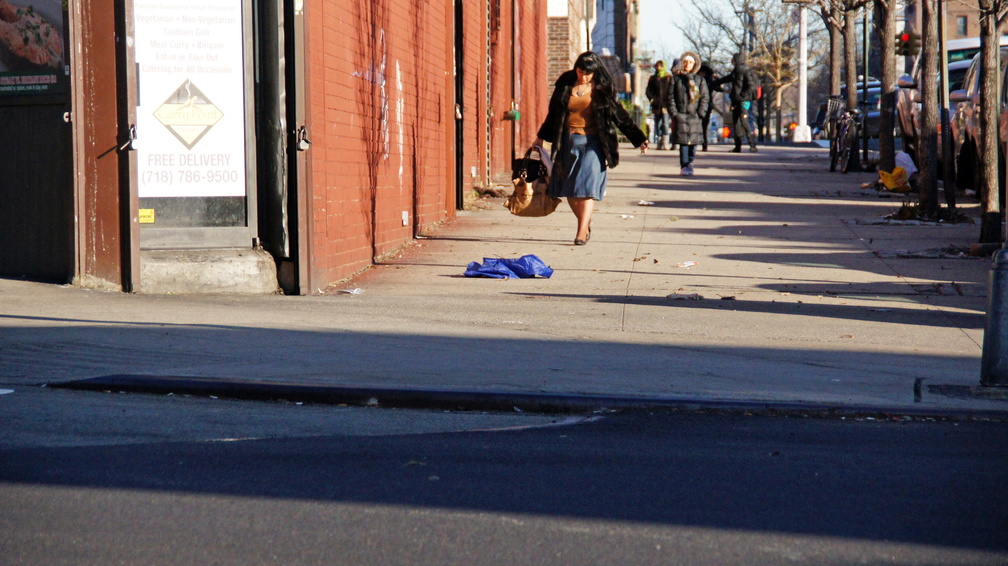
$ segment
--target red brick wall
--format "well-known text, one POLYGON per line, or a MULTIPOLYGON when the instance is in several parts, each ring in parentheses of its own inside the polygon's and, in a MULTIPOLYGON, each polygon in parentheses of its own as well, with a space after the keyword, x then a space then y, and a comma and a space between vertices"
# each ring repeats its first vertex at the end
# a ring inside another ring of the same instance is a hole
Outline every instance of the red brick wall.
MULTIPOLYGON (((406 244, 413 236, 455 215, 455 176, 454 9, 450 3, 415 0, 306 0, 307 42, 312 147, 309 152, 312 201, 310 205, 310 279, 313 291, 339 282, 406 244), (409 226, 402 226, 405 210, 409 226)), ((492 64, 487 62, 488 15, 496 0, 458 0, 463 2, 463 59, 464 82, 462 167, 465 190, 511 170, 511 122, 501 121, 511 102, 509 55, 511 0, 500 0, 501 35, 492 64), (488 118, 488 99, 492 100, 493 117, 488 118)), ((523 126, 541 120, 549 93, 542 93, 545 73, 545 0, 517 0, 522 27, 520 73, 530 85, 516 94, 523 106, 527 98, 531 105, 521 109, 523 126)))
POLYGON ((551 92, 555 80, 564 72, 571 69, 575 61, 582 51, 585 44, 585 23, 584 2, 572 0, 568 4, 568 11, 565 17, 552 17, 547 19, 547 85, 551 92))
POLYGON ((552 92, 552 86, 547 77, 548 73, 546 61, 547 53, 547 25, 546 8, 547 0, 525 0, 522 5, 524 9, 519 12, 517 49, 518 71, 517 106, 522 115, 516 126, 516 151, 520 157, 536 137, 538 129, 546 115, 549 98, 552 92))
POLYGON ((500 28, 491 32, 491 114, 489 121, 491 132, 491 167, 489 174, 489 182, 507 183, 510 178, 513 157, 522 155, 535 138, 539 125, 544 118, 551 90, 543 87, 546 80, 546 0, 501 0, 500 28), (513 104, 520 114, 518 121, 504 119, 513 104))
POLYGON ((487 174, 488 182, 505 183, 510 179, 510 157, 512 153, 512 137, 513 121, 504 119, 511 108, 513 97, 513 83, 512 50, 514 33, 513 26, 513 12, 521 8, 522 0, 506 1, 500 0, 500 28, 491 32, 490 98, 491 102, 489 118, 491 155, 491 167, 487 174))
POLYGON ((452 184, 445 141, 453 135, 453 93, 446 88, 445 70, 453 68, 450 56, 451 22, 443 6, 422 0, 312 1, 306 2, 309 44, 310 109, 312 125, 311 171, 313 199, 311 206, 311 278, 314 290, 346 278, 413 238, 415 224, 420 230, 453 215, 452 184), (403 226, 403 210, 407 215, 407 226, 403 226))
POLYGON ((464 143, 462 148, 463 180, 467 191, 474 185, 484 185, 487 175, 487 147, 488 141, 487 124, 488 72, 487 57, 488 13, 489 7, 488 0, 461 0, 463 4, 464 29, 463 34, 463 73, 465 88, 463 108, 463 121, 464 143))
POLYGON ((570 58, 568 45, 569 39, 569 22, 567 18, 552 17, 547 19, 547 37, 548 41, 547 54, 547 87, 551 89, 557 78, 565 71, 570 69, 573 62, 570 58))

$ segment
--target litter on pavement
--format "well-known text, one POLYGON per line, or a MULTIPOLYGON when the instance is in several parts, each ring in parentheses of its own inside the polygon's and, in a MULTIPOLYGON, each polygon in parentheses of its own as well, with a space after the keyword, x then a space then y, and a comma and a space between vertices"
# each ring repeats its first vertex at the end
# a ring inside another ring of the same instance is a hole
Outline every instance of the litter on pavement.
POLYGON ((485 277, 501 279, 532 278, 537 276, 548 278, 553 274, 553 269, 548 266, 537 256, 529 254, 516 259, 496 258, 484 258, 483 263, 471 262, 463 275, 470 277, 485 277))
POLYGON ((667 295, 667 298, 673 300, 701 300, 704 298, 702 296, 696 293, 683 294, 677 293, 674 293, 667 295))

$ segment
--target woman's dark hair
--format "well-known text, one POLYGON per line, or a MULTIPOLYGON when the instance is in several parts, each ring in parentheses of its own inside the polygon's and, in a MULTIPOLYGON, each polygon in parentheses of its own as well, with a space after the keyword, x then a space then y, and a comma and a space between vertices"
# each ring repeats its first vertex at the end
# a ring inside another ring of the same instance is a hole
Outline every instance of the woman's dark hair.
POLYGON ((591 51, 587 51, 578 56, 574 64, 574 69, 580 69, 584 72, 593 74, 593 81, 597 90, 601 90, 608 95, 614 95, 613 81, 603 64, 599 55, 591 51))

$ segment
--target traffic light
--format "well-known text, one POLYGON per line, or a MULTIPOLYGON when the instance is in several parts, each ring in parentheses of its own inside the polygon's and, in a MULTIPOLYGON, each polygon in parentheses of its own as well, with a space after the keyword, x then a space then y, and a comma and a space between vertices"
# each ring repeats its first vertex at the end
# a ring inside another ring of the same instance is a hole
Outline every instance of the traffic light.
POLYGON ((897 34, 895 39, 895 50, 897 55, 903 56, 907 56, 911 54, 911 50, 912 34, 909 32, 902 32, 904 33, 897 34))
POLYGON ((918 34, 907 31, 896 35, 895 40, 895 50, 897 55, 906 56, 911 56, 916 55, 920 48, 920 37, 918 34))
POLYGON ((915 33, 910 33, 909 44, 909 50, 908 55, 915 55, 920 49, 920 36, 915 33))

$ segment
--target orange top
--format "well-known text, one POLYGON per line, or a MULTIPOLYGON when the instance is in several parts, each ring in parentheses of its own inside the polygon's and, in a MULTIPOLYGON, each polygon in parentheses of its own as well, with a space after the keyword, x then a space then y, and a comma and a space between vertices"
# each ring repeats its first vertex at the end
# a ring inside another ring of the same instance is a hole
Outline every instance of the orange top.
POLYGON ((568 132, 572 134, 576 134, 597 135, 597 130, 592 112, 590 106, 592 98, 592 92, 590 90, 581 96, 576 96, 572 93, 568 103, 568 132))

